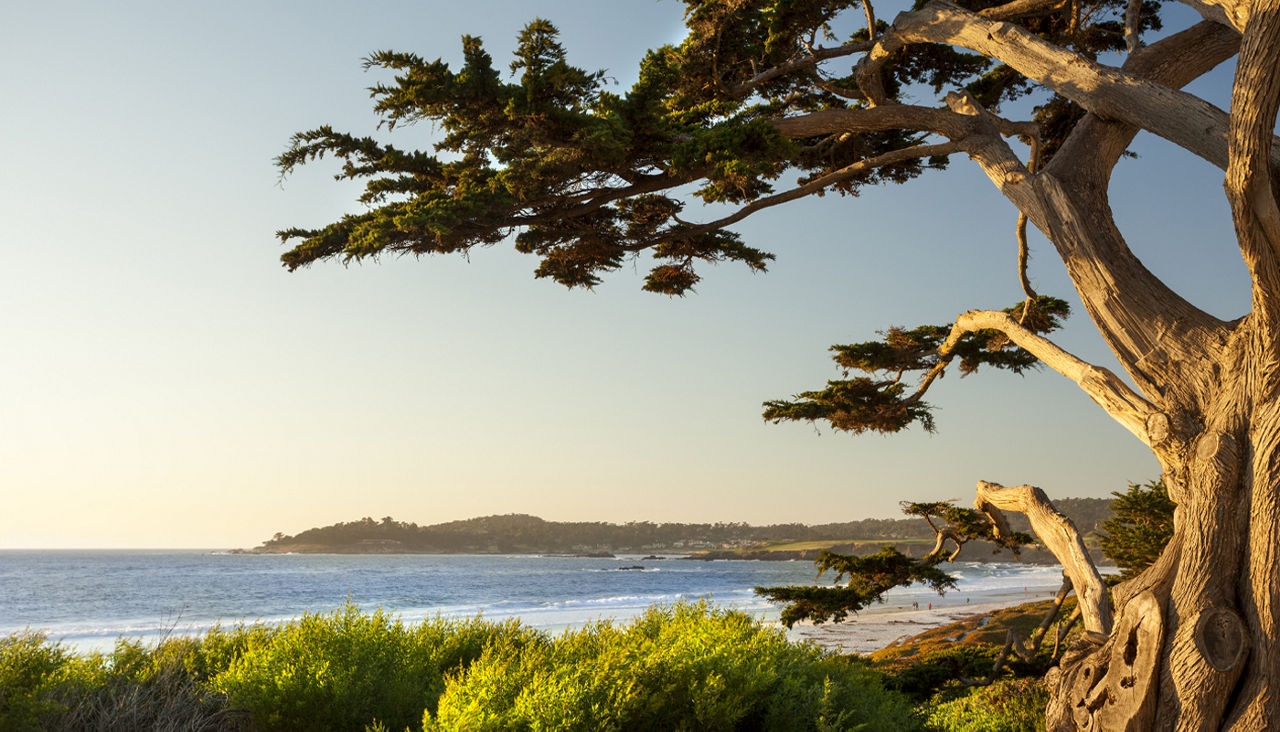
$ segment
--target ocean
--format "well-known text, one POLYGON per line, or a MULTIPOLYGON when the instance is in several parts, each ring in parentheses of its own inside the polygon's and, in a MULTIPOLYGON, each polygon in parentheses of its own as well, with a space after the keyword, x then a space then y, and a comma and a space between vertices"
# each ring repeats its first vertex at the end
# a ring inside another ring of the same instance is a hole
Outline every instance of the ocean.
MULTIPOLYGON (((31 628, 80 651, 109 650, 120 636, 151 642, 167 634, 199 634, 216 624, 286 621, 307 612, 329 612, 349 600, 370 611, 380 606, 410 622, 433 616, 457 617, 479 615, 493 620, 517 617, 530 626, 554 632, 600 619, 626 620, 654 603, 702 598, 770 620, 778 617, 778 609, 753 594, 752 587, 813 583, 815 570, 809 561, 770 561, 642 559, 640 555, 600 558, 523 555, 251 555, 199 550, 6 550, 0 552, 0 636, 31 628)), ((924 587, 898 588, 887 594, 884 607, 908 607, 913 602, 943 607, 1025 588, 1032 592, 1057 589, 1062 580, 1059 566, 960 563, 941 566, 959 580, 958 589, 942 597, 924 587)))

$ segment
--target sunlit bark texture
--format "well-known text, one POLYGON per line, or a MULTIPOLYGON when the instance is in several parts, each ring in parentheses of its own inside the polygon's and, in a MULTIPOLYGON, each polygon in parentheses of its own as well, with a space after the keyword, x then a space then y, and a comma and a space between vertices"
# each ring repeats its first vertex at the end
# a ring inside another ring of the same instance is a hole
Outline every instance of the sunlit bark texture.
MULTIPOLYGON (((1027 511, 1043 542, 1059 554, 1085 607, 1086 635, 1053 672, 1049 728, 1054 729, 1280 729, 1280 207, 1277 202, 1275 121, 1280 97, 1280 0, 1183 0, 1204 20, 1184 29, 1162 29, 1159 4, 1137 0, 926 1, 884 23, 894 9, 848 0, 686 0, 686 40, 652 50, 640 63, 638 83, 622 92, 602 74, 573 67, 550 21, 534 20, 520 36, 510 75, 499 71, 477 37, 463 38, 464 62, 457 70, 408 52, 374 52, 367 64, 387 74, 372 94, 384 124, 376 139, 320 127, 297 135, 278 161, 283 174, 325 155, 340 160, 339 177, 364 181, 363 209, 320 228, 283 230, 287 268, 391 254, 466 253, 471 247, 508 241, 539 260, 534 273, 571 287, 597 285, 601 274, 637 261, 649 269, 644 289, 675 296, 691 290, 705 262, 737 262, 762 271, 774 257, 742 240, 731 227, 757 211, 820 193, 855 194, 862 185, 907 183, 961 155, 973 159, 1021 215, 1011 230, 1008 268, 1025 297, 1005 310, 971 310, 946 323, 887 330, 879 340, 833 347, 844 378, 765 405, 766 419, 820 421, 853 433, 934 426, 926 393, 945 371, 1044 367, 1065 377, 1158 457, 1175 514, 1172 540, 1156 561, 1106 596, 1088 562, 1037 489, 979 484, 980 509, 1027 511), (1112 217, 1108 194, 1111 171, 1141 129, 1222 169, 1239 251, 1251 277, 1251 312, 1228 323, 1206 314, 1165 285, 1132 253, 1112 217), (1033 291, 1026 273, 1026 226, 1031 225, 1051 241, 1091 320, 1129 378, 1081 360, 1049 340, 1066 315, 1065 302, 1033 291), (1234 56, 1236 65, 1231 107, 1225 111, 1182 88, 1234 56), (441 133, 434 150, 401 149, 382 140, 422 139, 429 129, 441 133), (712 209, 689 206, 690 198, 720 204, 712 209), (405 133, 397 125, 430 121, 405 133)), ((876 215, 848 201, 850 215, 876 215)))

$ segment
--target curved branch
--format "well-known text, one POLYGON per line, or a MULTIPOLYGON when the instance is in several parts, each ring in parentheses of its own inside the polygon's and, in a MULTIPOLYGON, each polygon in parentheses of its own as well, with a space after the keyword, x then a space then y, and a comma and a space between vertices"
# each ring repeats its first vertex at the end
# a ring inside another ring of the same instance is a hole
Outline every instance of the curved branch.
MULTIPOLYGON (((862 0, 870 40, 851 43, 836 47, 811 49, 810 54, 759 72, 750 79, 726 90, 730 96, 741 97, 762 84, 792 72, 812 69, 827 60, 869 51, 876 45, 877 35, 875 12, 869 0, 862 0)), ((985 9, 980 13, 983 17, 1000 20, 1046 14, 1061 7, 1066 0, 1013 0, 1007 4, 985 9)))
POLYGON ((1084 545, 1082 538, 1071 520, 1057 510, 1041 489, 1028 485, 1009 487, 985 481, 977 481, 975 508, 989 516, 997 528, 997 535, 1008 532, 1007 523, 1002 511, 1009 510, 1021 512, 1026 515, 1035 533, 1051 552, 1058 558, 1076 590, 1086 630, 1104 637, 1110 634, 1113 622, 1112 608, 1105 586, 1084 545))
MULTIPOLYGON (((589 198, 585 202, 571 208, 553 208, 543 213, 512 217, 506 226, 523 226, 556 221, 568 218, 576 218, 592 213, 607 204, 628 197, 669 189, 696 180, 705 173, 705 169, 700 169, 682 176, 673 176, 664 173, 644 177, 634 184, 620 188, 607 188, 592 192, 589 198)), ((526 208, 539 208, 538 203, 530 203, 526 208)))
POLYGON ((814 48, 811 54, 768 69, 757 74, 750 79, 725 91, 732 96, 741 96, 747 94, 756 87, 773 79, 798 70, 809 69, 826 60, 868 51, 873 47, 875 41, 862 41, 831 48, 814 48))
POLYGON ((948 338, 940 349, 943 359, 922 382, 917 394, 921 394, 944 368, 961 337, 965 334, 976 330, 993 329, 1005 334, 1012 341, 1061 374, 1071 379, 1114 419, 1146 444, 1153 447, 1164 441, 1168 435, 1168 418, 1107 369, 1090 364, 1076 357, 1045 338, 1026 329, 1007 313, 996 311, 969 311, 959 316, 948 338))
MULTIPOLYGON (((1048 236, 1068 270, 1093 321, 1127 372, 1148 396, 1163 406, 1196 402, 1194 372, 1210 360, 1203 357, 1218 347, 1224 323, 1185 300, 1145 267, 1132 253, 1112 217, 1108 196, 1111 173, 1140 128, 1089 113, 1077 126, 1036 181, 1042 198, 1054 209, 1052 218, 1032 221, 1048 236), (1184 373, 1168 379, 1171 367, 1184 373)), ((1204 22, 1139 49, 1125 61, 1125 71, 1168 87, 1182 87, 1236 54, 1239 35, 1218 23, 1204 22)))
MULTIPOLYGON (((943 0, 934 0, 919 11, 899 14, 890 30, 857 66, 859 75, 874 76, 895 51, 910 43, 943 43, 965 47, 1006 64, 1028 77, 1100 116, 1136 125, 1164 138, 1225 170, 1228 160, 1226 138, 1229 122, 1227 113, 1200 98, 1100 64, 1041 39, 1023 28, 975 14, 943 0)), ((1272 164, 1280 164, 1280 147, 1272 143, 1272 164)))
POLYGON ((819 177, 797 187, 781 193, 756 200, 729 215, 710 222, 695 225, 687 234, 694 234, 717 229, 733 224, 760 210, 816 193, 832 185, 871 171, 876 168, 926 157, 943 156, 959 152, 962 148, 959 143, 950 142, 930 145, 920 145, 892 151, 875 157, 858 161, 838 170, 819 177))
POLYGON ((935 529, 935 545, 922 561, 926 562, 930 562, 941 557, 945 550, 945 542, 949 540, 953 542, 956 546, 949 556, 946 561, 954 561, 961 551, 964 543, 954 530, 948 527, 941 529, 935 529))

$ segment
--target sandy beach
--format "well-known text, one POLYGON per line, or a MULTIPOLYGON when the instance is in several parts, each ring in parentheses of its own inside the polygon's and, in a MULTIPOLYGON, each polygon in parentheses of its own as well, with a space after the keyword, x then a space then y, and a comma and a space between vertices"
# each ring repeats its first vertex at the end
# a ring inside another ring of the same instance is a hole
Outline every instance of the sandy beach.
POLYGON ((898 640, 975 615, 981 615, 1003 608, 1030 602, 1053 598, 1057 589, 1033 588, 1027 590, 984 592, 968 598, 955 593, 929 601, 919 603, 919 608, 891 601, 870 607, 838 624, 827 623, 820 625, 797 623, 787 634, 791 640, 811 640, 823 648, 843 653, 869 653, 885 647, 898 640))

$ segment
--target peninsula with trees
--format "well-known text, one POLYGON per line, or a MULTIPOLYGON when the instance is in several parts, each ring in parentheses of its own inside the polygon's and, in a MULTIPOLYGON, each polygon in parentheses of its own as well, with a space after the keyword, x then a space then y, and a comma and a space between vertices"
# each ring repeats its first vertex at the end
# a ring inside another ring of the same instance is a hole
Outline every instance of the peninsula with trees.
MULTIPOLYGON (((744 523, 559 522, 521 514, 496 515, 429 525, 372 517, 309 529, 290 536, 280 532, 247 553, 416 553, 431 554, 464 553, 600 555, 617 554, 657 554, 683 556, 694 559, 815 559, 822 550, 866 554, 890 544, 907 556, 923 557, 934 548, 937 532, 918 513, 909 518, 870 518, 845 522, 810 525, 795 523, 755 526, 744 523)), ((1091 547, 1101 559, 1098 531, 1112 516, 1111 499, 1080 498, 1058 501, 1060 507, 1088 538, 1091 547)), ((978 540, 988 547, 968 552, 962 558, 968 561, 1012 561, 1015 557, 997 545, 978 540)), ((1035 563, 1057 563, 1053 554, 1034 547, 1022 548, 1020 560, 1035 563)), ((1029 523, 1015 519, 1012 525, 1014 531, 1029 531, 1029 523)))

